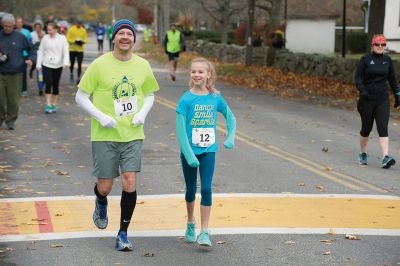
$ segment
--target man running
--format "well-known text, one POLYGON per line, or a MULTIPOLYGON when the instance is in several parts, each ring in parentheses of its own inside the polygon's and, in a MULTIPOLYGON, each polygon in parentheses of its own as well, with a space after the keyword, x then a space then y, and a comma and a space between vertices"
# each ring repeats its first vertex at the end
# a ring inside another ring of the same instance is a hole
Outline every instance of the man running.
POLYGON ((167 53, 169 61, 170 75, 171 78, 174 82, 176 79, 176 75, 175 75, 178 63, 179 56, 180 52, 184 50, 184 40, 183 35, 177 28, 175 23, 170 24, 170 30, 166 32, 166 34, 164 40, 164 44, 165 52, 167 53))
POLYGON ((127 236, 128 227, 136 204, 137 195, 136 190, 136 182, 137 174, 141 168, 141 150, 144 137, 143 125, 146 117, 154 102, 154 92, 160 90, 148 61, 132 53, 132 49, 136 38, 136 30, 134 25, 131 21, 123 19, 119 21, 114 25, 112 37, 116 49, 97 58, 88 68, 81 79, 75 101, 92 116, 91 127, 92 152, 94 164, 93 174, 97 177, 97 182, 94 188, 94 192, 96 196, 93 218, 94 224, 100 229, 104 229, 108 226, 107 205, 107 196, 112 189, 113 179, 121 174, 122 186, 120 226, 116 241, 116 249, 120 251, 129 251, 134 249, 127 236), (92 95, 93 102, 89 99, 92 95))
POLYGON ((74 80, 73 70, 74 70, 75 59, 77 59, 78 68, 77 71, 77 84, 79 83, 81 74, 82 64, 83 59, 84 55, 84 46, 87 42, 87 33, 85 28, 81 19, 77 19, 76 24, 71 27, 67 32, 66 36, 69 44, 70 58, 70 79, 72 83, 74 80))

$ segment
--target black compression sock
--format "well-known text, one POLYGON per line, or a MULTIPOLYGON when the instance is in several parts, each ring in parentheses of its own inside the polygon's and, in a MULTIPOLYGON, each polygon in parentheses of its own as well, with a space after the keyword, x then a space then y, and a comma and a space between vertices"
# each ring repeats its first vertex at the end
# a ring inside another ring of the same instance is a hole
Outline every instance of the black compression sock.
POLYGON ((132 192, 130 192, 122 191, 122 193, 120 205, 121 209, 120 226, 120 231, 124 231, 127 232, 130 221, 134 211, 136 205, 137 195, 136 191, 132 192))
POLYGON ((97 183, 94 188, 94 192, 97 197, 97 200, 100 205, 107 205, 108 201, 107 200, 107 196, 102 195, 98 190, 97 185, 97 183))

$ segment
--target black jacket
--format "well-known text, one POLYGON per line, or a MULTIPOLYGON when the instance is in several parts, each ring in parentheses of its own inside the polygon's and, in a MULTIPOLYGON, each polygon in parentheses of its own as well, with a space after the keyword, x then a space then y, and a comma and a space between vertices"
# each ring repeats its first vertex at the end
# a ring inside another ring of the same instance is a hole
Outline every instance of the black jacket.
POLYGON ((391 59, 388 55, 371 53, 363 56, 360 60, 357 66, 355 74, 355 80, 356 86, 360 92, 360 95, 363 90, 367 92, 369 95, 368 99, 374 101, 379 101, 383 100, 388 99, 388 95, 387 80, 394 94, 400 91, 396 78, 393 63, 391 59))
POLYGON ((5 34, 3 30, 0 33, 0 51, 6 54, 8 58, 5 63, 0 63, 0 74, 13 74, 22 73, 25 68, 25 60, 28 59, 32 60, 34 62, 36 58, 36 52, 32 44, 23 34, 18 32, 14 30, 11 34, 5 34), (24 49, 28 53, 28 57, 24 59, 23 53, 24 49))

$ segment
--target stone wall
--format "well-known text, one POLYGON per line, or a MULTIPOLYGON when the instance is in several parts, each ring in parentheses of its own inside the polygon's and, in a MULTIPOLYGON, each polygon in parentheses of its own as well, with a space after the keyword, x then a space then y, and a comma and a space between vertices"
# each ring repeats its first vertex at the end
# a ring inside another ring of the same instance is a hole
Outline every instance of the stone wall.
MULTIPOLYGON (((312 76, 324 77, 350 83, 354 83, 354 73, 358 60, 332 56, 327 56, 315 54, 293 53, 285 49, 277 49, 270 47, 253 47, 253 63, 258 65, 269 66, 283 70, 302 74, 312 76)), ((221 44, 208 42, 201 40, 196 41, 187 41, 187 46, 188 50, 197 52, 206 57, 213 57, 228 62, 236 62, 245 63, 245 46, 221 44)), ((397 79, 400 83, 400 62, 394 62, 397 79)))

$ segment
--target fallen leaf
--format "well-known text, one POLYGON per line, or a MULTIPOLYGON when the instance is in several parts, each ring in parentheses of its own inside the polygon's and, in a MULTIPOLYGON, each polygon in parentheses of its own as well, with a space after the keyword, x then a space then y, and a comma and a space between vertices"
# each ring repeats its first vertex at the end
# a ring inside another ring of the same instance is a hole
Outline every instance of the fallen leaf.
POLYGON ((295 244, 295 241, 294 241, 288 240, 290 241, 287 241, 284 243, 290 245, 295 244))
POLYGON ((305 186, 305 183, 298 183, 297 186, 305 186))
POLYGON ((332 253, 329 251, 327 251, 322 254, 324 255, 330 255, 332 253))
POLYGON ((323 147, 322 150, 324 152, 328 152, 328 148, 327 147, 323 147))
POLYGON ((149 257, 154 257, 154 253, 149 252, 147 253, 146 253, 142 256, 149 257))
POLYGON ((357 236, 349 234, 346 234, 345 237, 345 239, 352 240, 359 240, 361 239, 357 237, 357 236))
POLYGON ((52 172, 58 175, 68 175, 68 172, 66 171, 57 170, 53 170, 52 172))
POLYGON ((321 192, 325 191, 324 187, 320 185, 318 185, 317 184, 316 189, 321 192))
POLYGON ((64 247, 64 245, 60 244, 52 244, 51 243, 50 248, 57 248, 64 247))
POLYGON ((141 201, 137 202, 137 204, 144 204, 146 202, 144 201, 141 201))
POLYGON ((220 244, 225 244, 227 242, 225 241, 218 241, 215 243, 220 244))

